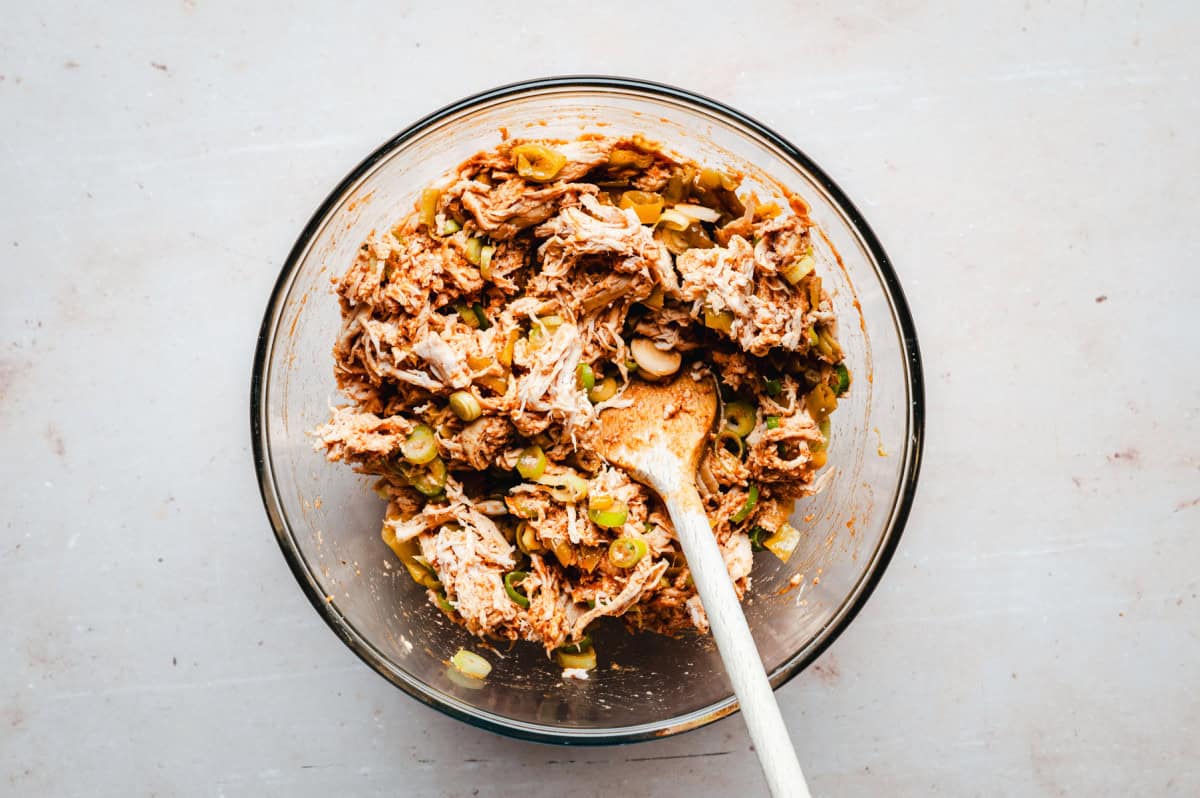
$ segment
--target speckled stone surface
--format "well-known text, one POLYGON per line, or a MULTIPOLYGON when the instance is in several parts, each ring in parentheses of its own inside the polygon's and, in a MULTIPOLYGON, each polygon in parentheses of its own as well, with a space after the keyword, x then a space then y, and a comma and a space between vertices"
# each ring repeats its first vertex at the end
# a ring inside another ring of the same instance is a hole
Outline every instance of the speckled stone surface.
POLYGON ((864 612, 819 662, 778 693, 816 796, 1200 795, 1200 321, 1200 269, 1196 269, 1200 23, 1190 3, 866 3, 786 4, 648 4, 616 14, 606 4, 283 4, 155 3, 29 3, 6 10, 0 30, 0 248, 4 289, 0 307, 0 598, 5 608, 0 656, 0 793, 15 795, 170 796, 761 794, 764 787, 739 717, 669 740, 621 748, 559 750, 476 731, 415 703, 359 663, 312 612, 280 556, 260 504, 250 456, 247 399, 253 345, 268 292, 299 228, 331 187, 369 150, 426 111, 496 83, 553 73, 617 72, 679 84, 735 105, 787 135, 825 167, 862 208, 899 268, 919 328, 928 378, 928 445, 918 500, 897 558, 864 612))

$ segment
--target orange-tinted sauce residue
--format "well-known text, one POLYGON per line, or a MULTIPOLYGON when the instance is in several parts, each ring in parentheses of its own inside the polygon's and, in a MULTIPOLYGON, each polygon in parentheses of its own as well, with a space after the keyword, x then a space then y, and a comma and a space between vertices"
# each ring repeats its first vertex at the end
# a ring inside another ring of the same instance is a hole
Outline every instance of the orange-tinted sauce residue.
POLYGON ((776 591, 775 595, 780 596, 785 595, 803 584, 804 580, 804 573, 797 573, 790 578, 785 586, 776 591))
POLYGON ((364 195, 350 202, 347 206, 347 210, 351 212, 355 211, 359 206, 369 203, 372 199, 374 194, 374 189, 364 195))
POLYGON ((510 135, 507 127, 502 126, 498 128, 498 131, 502 141, 507 141, 510 135))
POLYGON ((302 312, 308 298, 308 294, 306 292, 301 298, 296 312, 289 328, 288 337, 290 338, 294 337, 295 331, 302 312))

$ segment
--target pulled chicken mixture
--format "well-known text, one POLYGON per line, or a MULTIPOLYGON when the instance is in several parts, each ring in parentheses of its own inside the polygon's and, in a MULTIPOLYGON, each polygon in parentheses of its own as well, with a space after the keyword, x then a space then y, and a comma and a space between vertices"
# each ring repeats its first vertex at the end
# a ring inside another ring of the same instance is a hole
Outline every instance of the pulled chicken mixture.
POLYGON ((739 597, 749 589, 754 552, 768 549, 785 561, 801 537, 788 522, 794 498, 816 492, 827 455, 830 416, 849 384, 831 303, 816 269, 813 224, 802 201, 792 196, 787 209, 739 190, 741 175, 702 167, 638 138, 587 137, 572 141, 511 140, 473 157, 423 191, 415 208, 391 229, 373 234, 335 284, 344 320, 333 350, 338 385, 348 399, 315 434, 327 457, 378 478, 375 491, 388 502, 381 534, 414 579, 450 618, 481 638, 536 641, 569 669, 596 666, 588 625, 602 616, 620 617, 630 629, 675 634, 709 627, 669 518, 657 496, 597 455, 600 411, 620 405, 629 380, 669 378, 682 370, 716 376, 722 399, 720 423, 697 476, 701 495, 739 597))

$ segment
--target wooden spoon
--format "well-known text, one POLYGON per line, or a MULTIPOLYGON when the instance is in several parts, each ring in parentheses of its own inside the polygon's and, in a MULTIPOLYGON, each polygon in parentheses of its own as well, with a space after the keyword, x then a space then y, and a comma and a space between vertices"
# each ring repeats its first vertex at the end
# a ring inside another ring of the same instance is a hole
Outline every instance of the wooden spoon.
POLYGON ((686 374, 667 384, 633 380, 623 395, 633 403, 626 407, 605 409, 601 414, 601 451, 605 458, 657 492, 666 504, 710 624, 711 630, 739 703, 772 796, 810 796, 804 777, 753 639, 694 483, 697 467, 716 420, 717 398, 713 379, 696 380, 686 374))

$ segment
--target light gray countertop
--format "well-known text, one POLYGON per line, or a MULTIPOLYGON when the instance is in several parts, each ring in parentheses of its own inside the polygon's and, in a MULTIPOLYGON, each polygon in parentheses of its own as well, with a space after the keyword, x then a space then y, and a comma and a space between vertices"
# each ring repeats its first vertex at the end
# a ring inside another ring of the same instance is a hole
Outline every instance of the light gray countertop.
POLYGON ((680 737, 628 747, 565 749, 513 741, 467 727, 412 701, 360 663, 313 613, 281 558, 262 510, 251 460, 247 409, 252 351, 268 293, 291 243, 317 203, 360 158, 404 125, 457 97, 506 81, 555 73, 625 73, 689 87, 757 116, 810 153, 862 208, 898 267, 917 321, 927 372, 928 444, 917 502, 896 559, 862 614, 816 664, 777 693, 817 796, 1200 795, 1200 270, 1196 262, 1200 23, 1191 3, 829 4, 820 8, 749 2, 711 12, 702 4, 583 4, 225 3, 190 0, 158 3, 29 3, 6 9, 0 32, 0 252, 4 253, 0 322, 0 598, 6 606, 0 655, 0 794, 193 796, 761 794, 763 784, 740 717, 680 737))

